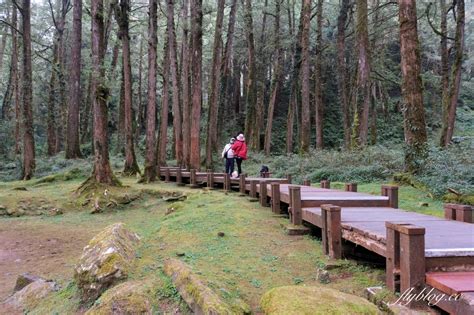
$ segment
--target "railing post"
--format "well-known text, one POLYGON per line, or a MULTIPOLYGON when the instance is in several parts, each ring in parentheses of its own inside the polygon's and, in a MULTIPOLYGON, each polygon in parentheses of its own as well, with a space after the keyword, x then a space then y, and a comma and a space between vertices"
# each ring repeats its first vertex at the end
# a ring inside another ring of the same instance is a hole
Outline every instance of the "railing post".
POLYGON ((301 188, 298 186, 289 186, 289 193, 290 201, 289 208, 291 223, 295 225, 301 225, 302 223, 302 219, 301 198, 301 188))
POLYGON ((311 186, 310 180, 308 179, 304 179, 303 182, 303 186, 311 186))
POLYGON ((389 200, 389 207, 394 208, 398 208, 398 186, 392 185, 382 185, 381 190, 381 195, 384 196, 388 196, 389 200))
POLYGON ((177 185, 181 185, 183 184, 182 177, 182 170, 180 166, 177 170, 176 181, 177 185))
POLYGON ((451 204, 447 203, 449 204, 444 204, 444 206, 445 218, 449 220, 454 220, 462 222, 470 223, 474 223, 473 218, 473 207, 469 206, 470 205, 451 204))
POLYGON ((330 181, 328 180, 323 180, 320 182, 320 186, 321 188, 330 189, 330 181))
POLYGON ((225 173, 224 176, 224 191, 230 191, 231 189, 230 179, 230 175, 227 173, 225 173))
POLYGON ((321 205, 322 222, 323 226, 322 232, 323 242, 323 249, 326 255, 328 255, 334 259, 340 259, 342 256, 341 216, 341 207, 330 204, 321 205))
POLYGON ((190 172, 190 185, 193 187, 197 186, 196 177, 196 169, 191 169, 190 172))
POLYGON ((262 207, 266 207, 268 206, 267 193, 267 183, 265 180, 261 180, 259 183, 259 196, 260 204, 262 207))
POLYGON ((214 174, 212 170, 210 169, 208 169, 207 172, 207 187, 209 188, 213 188, 214 184, 214 174))
POLYGON ((165 182, 170 182, 170 169, 167 167, 165 170, 165 182))
POLYGON ((292 175, 290 174, 286 174, 287 183, 290 184, 292 183, 292 175))
POLYGON ((257 186, 256 188, 257 182, 255 180, 251 180, 250 183, 250 187, 249 196, 252 198, 256 198, 257 196, 257 186))
POLYGON ((386 282, 388 288, 394 291, 397 289, 396 276, 400 275, 400 293, 404 293, 413 288, 415 293, 424 286, 426 269, 425 262, 425 228, 409 224, 401 223, 386 222, 387 239, 386 240, 386 282))
POLYGON ((357 192, 357 183, 345 183, 345 191, 352 192, 357 192))
POLYGON ((240 194, 245 195, 246 193, 246 175, 244 174, 240 174, 239 181, 239 188, 240 194))
POLYGON ((271 200, 272 212, 278 214, 282 213, 281 212, 280 201, 280 183, 271 183, 271 200))

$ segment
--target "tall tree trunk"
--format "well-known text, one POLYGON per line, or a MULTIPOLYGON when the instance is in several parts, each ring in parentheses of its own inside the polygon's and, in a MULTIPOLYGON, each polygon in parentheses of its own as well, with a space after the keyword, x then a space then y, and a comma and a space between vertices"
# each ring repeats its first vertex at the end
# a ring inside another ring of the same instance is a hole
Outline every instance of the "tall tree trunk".
POLYGON ((177 49, 174 16, 174 0, 168 0, 167 24, 169 40, 170 67, 172 88, 172 104, 174 136, 174 148, 177 164, 181 166, 183 163, 183 147, 182 126, 181 107, 180 102, 179 83, 177 59, 177 49))
POLYGON ((407 171, 414 172, 420 168, 420 159, 426 156, 426 149, 427 137, 425 121, 425 115, 423 103, 422 86, 422 82, 420 74, 421 63, 417 29, 417 24, 416 3, 411 0, 399 0, 400 49, 401 49, 402 90, 403 99, 402 110, 404 117, 404 129, 406 146, 405 155, 405 166, 407 171))
POLYGON ((138 112, 136 134, 136 138, 138 138, 144 132, 145 128, 145 122, 144 124, 145 119, 143 101, 142 95, 143 91, 142 92, 143 60, 143 35, 141 35, 140 38, 139 64, 138 75, 138 92, 137 90, 138 98, 138 112))
POLYGON ((157 149, 159 166, 165 166, 167 157, 168 130, 169 96, 169 38, 168 36, 164 48, 164 55, 162 67, 163 87, 161 114, 160 125, 158 140, 158 145, 157 149))
POLYGON ((223 24, 225 0, 218 0, 218 4, 214 38, 213 54, 209 92, 208 118, 206 152, 206 167, 210 170, 213 166, 213 156, 217 151, 217 135, 218 123, 217 123, 219 108, 219 87, 221 71, 222 49, 222 28, 223 24))
POLYGON ((134 144, 133 122, 134 120, 132 107, 132 79, 130 53, 129 19, 130 5, 129 0, 120 0, 119 6, 116 6, 116 15, 119 26, 119 37, 122 42, 122 61, 123 71, 124 105, 125 139, 125 155, 124 174, 127 176, 131 176, 141 172, 140 171, 136 159, 134 144))
MULTIPOLYGON (((239 94, 235 96, 235 84, 233 85, 234 80, 232 67, 233 57, 233 44, 236 16, 238 5, 237 0, 232 0, 228 24, 226 41, 222 60, 221 79, 221 86, 219 98, 219 108, 220 110, 218 114, 218 130, 224 130, 224 127, 227 127, 228 117, 232 117, 235 112, 232 105, 237 97, 240 98, 240 88, 237 90, 239 94), (226 118, 221 118, 221 116, 226 118)), ((217 143, 219 143, 220 133, 217 133, 217 143)), ((238 82, 240 85, 240 71, 238 71, 239 78, 238 82)), ((238 67, 234 67, 235 70, 238 67)))
MULTIPOLYGON (((441 111, 443 114, 443 108, 444 100, 447 99, 449 91, 449 76, 450 78, 449 69, 449 59, 448 42, 447 15, 446 0, 440 0, 441 21, 440 25, 441 33, 440 45, 441 65, 441 89, 442 93, 441 98, 441 111)), ((445 141, 441 141, 442 144, 445 141)))
POLYGON ((256 80, 257 90, 256 113, 254 131, 254 135, 255 143, 254 150, 261 151, 261 133, 265 128, 264 124, 265 120, 265 106, 264 106, 267 89, 267 75, 270 64, 265 61, 271 58, 265 50, 266 32, 268 0, 265 0, 264 3, 262 15, 262 23, 260 36, 257 54, 257 71, 256 80))
POLYGON ((354 112, 357 111, 358 120, 354 119, 354 121, 359 123, 355 128, 358 132, 358 140, 356 146, 367 146, 370 100, 371 91, 370 84, 370 56, 368 30, 368 9, 367 0, 357 0, 356 8, 357 7, 356 37, 358 53, 357 87, 357 96, 355 100, 354 112))
POLYGON ((93 96, 92 93, 92 83, 93 81, 92 72, 90 72, 88 77, 87 92, 85 99, 85 104, 84 108, 82 121, 81 126, 81 143, 83 144, 87 142, 89 140, 90 136, 90 131, 89 127, 90 123, 90 119, 92 111, 93 96))
POLYGON ((315 102, 316 106, 315 110, 316 136, 316 149, 323 149, 324 145, 323 129, 324 118, 324 109, 322 85, 323 85, 322 75, 323 43, 322 35, 323 19, 323 0, 318 0, 317 5, 317 30, 316 51, 315 74, 316 79, 315 86, 315 102))
POLYGON ((464 38, 465 16, 465 5, 464 0, 456 0, 456 29, 454 46, 455 50, 455 57, 452 69, 451 80, 449 86, 449 91, 443 100, 443 124, 440 144, 445 147, 449 145, 453 136, 456 114, 457 105, 458 101, 461 82, 462 67, 462 63, 464 48, 464 38))
POLYGON ((73 15, 73 22, 71 56, 69 90, 69 99, 67 132, 66 159, 79 158, 83 156, 80 151, 79 132, 79 110, 81 99, 81 90, 80 81, 81 65, 82 23, 82 0, 74 0, 73 15))
POLYGON ((183 0, 183 4, 181 12, 181 16, 183 21, 182 25, 182 29, 181 66, 182 101, 183 103, 182 133, 183 143, 183 163, 188 169, 190 166, 190 159, 191 137, 190 128, 191 122, 191 118, 190 114, 191 110, 191 106, 190 63, 191 60, 189 46, 190 46, 189 33, 189 0, 183 0))
POLYGON ((301 127, 300 150, 302 152, 308 152, 310 144, 311 128, 310 98, 310 84, 309 80, 310 78, 309 57, 310 26, 311 6, 311 0, 304 0, 301 14, 302 26, 301 49, 302 47, 301 66, 301 98, 302 102, 301 109, 301 127))
POLYGON ((103 184, 114 185, 118 182, 114 176, 109 162, 108 135, 107 129, 108 121, 107 101, 109 94, 109 90, 105 83, 104 59, 105 53, 105 44, 104 40, 105 36, 104 21, 104 13, 103 0, 91 0, 92 44, 92 67, 94 80, 92 88, 93 96, 93 111, 94 115, 93 124, 94 152, 94 164, 92 180, 103 184))
POLYGON ((190 139, 190 166, 195 169, 200 169, 200 125, 202 101, 202 0, 191 0, 192 32, 192 101, 190 139))
MULTIPOLYGON (((14 149, 15 155, 19 155, 21 152, 21 123, 21 107, 19 78, 18 59, 19 52, 18 51, 18 34, 16 30, 12 28, 11 30, 12 38, 12 56, 11 60, 12 78, 12 91, 14 103, 15 113, 15 127, 14 131, 15 143, 15 147, 14 149)), ((14 28, 17 28, 18 13, 17 8, 14 3, 12 6, 12 19, 11 23, 14 28)))
POLYGON ((347 19, 350 6, 350 0, 342 0, 338 18, 337 31, 337 61, 338 83, 338 94, 342 112, 344 133, 344 146, 347 150, 350 146, 351 137, 349 99, 349 95, 347 85, 347 64, 345 56, 345 36, 346 36, 345 32, 347 19))
POLYGON ((56 116, 56 92, 58 65, 58 44, 56 40, 53 46, 53 60, 51 70, 51 75, 49 85, 49 93, 47 109, 47 156, 54 156, 57 152, 57 136, 56 131, 57 133, 56 125, 57 127, 56 116))
POLYGON ((264 151, 267 156, 269 155, 271 150, 272 130, 274 112, 278 97, 281 81, 281 72, 282 57, 280 45, 280 22, 281 0, 276 0, 275 5, 274 39, 274 46, 275 52, 273 68, 274 67, 272 84, 269 103, 268 108, 267 120, 266 125, 264 145, 264 151))
POLYGON ((147 182, 153 182, 156 178, 156 142, 155 138, 156 122, 156 84, 157 52, 157 0, 149 0, 148 40, 148 89, 147 93, 146 138, 145 160, 144 179, 147 182))
POLYGON ((31 179, 35 170, 35 146, 33 122, 33 115, 32 102, 33 98, 32 89, 32 74, 31 41, 31 25, 30 12, 31 14, 30 0, 23 0, 21 12, 22 18, 23 48, 22 76, 23 112, 23 168, 22 177, 25 181, 31 179))
POLYGON ((250 148, 254 149, 257 147, 258 137, 258 132, 255 125, 257 121, 256 120, 257 93, 256 70, 256 65, 255 46, 253 25, 252 8, 252 0, 245 0, 244 15, 245 29, 248 52, 248 71, 246 83, 246 99, 245 104, 246 108, 245 133, 249 143, 250 148))
MULTIPOLYGON (((8 34, 7 36, 7 27, 6 25, 2 28, 0 28, 0 31, 3 31, 0 41, 0 75, 2 72, 3 68, 4 50, 6 46, 8 34)), ((6 8, 7 12, 6 20, 9 24, 10 23, 12 22, 10 20, 9 22, 10 8, 8 5, 6 8)), ((16 10, 16 7, 17 6, 13 5, 13 10, 16 10)))

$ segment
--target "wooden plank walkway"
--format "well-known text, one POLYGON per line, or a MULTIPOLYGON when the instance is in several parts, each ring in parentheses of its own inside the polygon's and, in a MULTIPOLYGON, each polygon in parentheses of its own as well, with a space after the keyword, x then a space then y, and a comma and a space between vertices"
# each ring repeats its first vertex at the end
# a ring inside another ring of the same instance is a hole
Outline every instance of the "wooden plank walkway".
POLYGON ((242 193, 248 193, 251 198, 259 197, 261 206, 271 206, 274 213, 281 213, 282 208, 287 209, 292 223, 298 225, 305 223, 321 229, 323 251, 333 258, 340 258, 342 254, 342 240, 348 241, 386 258, 386 284, 389 289, 402 291, 425 284, 437 292, 447 294, 462 293, 461 301, 443 301, 436 305, 453 314, 474 314, 474 225, 466 222, 473 222, 473 214, 471 206, 445 204, 445 218, 441 218, 398 209, 398 187, 382 185, 380 196, 357 192, 357 183, 346 183, 345 191, 330 189, 330 181, 321 181, 321 188, 310 186, 307 180, 304 185, 291 185, 291 178, 270 178, 250 177, 232 178, 227 174, 221 173, 190 171, 174 167, 160 167, 160 177, 168 181, 175 181, 179 184, 189 183, 193 188, 205 185, 210 188, 219 186, 226 190, 236 189, 242 193))
MULTIPOLYGON (((425 257, 462 256, 474 256, 474 225, 456 221, 446 220, 447 219, 392 208, 384 207, 365 208, 363 207, 343 207, 341 210, 341 223, 343 238, 348 238, 357 244, 370 250, 374 250, 374 241, 378 243, 376 252, 385 257, 386 235, 386 221, 407 223, 426 228, 425 239, 425 257)), ((322 227, 321 208, 317 207, 315 208, 302 208, 302 214, 303 220, 316 226, 322 227)))

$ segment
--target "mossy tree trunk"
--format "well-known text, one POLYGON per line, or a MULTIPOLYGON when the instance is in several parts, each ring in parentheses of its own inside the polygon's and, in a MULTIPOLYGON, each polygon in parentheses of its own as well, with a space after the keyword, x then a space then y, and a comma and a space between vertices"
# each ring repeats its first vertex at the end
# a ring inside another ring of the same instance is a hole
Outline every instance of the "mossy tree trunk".
POLYGON ((424 107, 423 103, 422 84, 420 73, 421 64, 420 59, 420 49, 418 40, 416 4, 413 0, 399 0, 400 45, 402 80, 402 91, 403 99, 402 110, 404 118, 404 130, 406 147, 405 152, 405 166, 407 171, 412 172, 416 172, 421 166, 421 162, 426 155, 426 150, 427 138, 424 107))

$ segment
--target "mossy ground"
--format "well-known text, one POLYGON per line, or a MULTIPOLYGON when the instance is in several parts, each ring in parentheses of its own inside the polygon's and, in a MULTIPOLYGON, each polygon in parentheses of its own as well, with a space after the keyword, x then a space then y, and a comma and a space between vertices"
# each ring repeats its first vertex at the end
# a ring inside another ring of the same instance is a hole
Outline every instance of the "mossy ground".
MULTIPOLYGON (((120 178, 124 185, 122 193, 143 193, 142 197, 130 203, 99 214, 92 215, 74 198, 74 192, 84 179, 48 182, 40 184, 18 182, 0 183, 0 200, 8 206, 25 198, 43 198, 50 204, 66 209, 65 214, 58 216, 32 216, 16 218, 0 218, 0 239, 19 230, 32 238, 31 244, 37 249, 29 253, 33 261, 16 263, 14 269, 7 271, 11 274, 1 282, 2 300, 13 287, 17 274, 27 271, 58 280, 63 289, 43 301, 32 313, 72 313, 80 307, 76 284, 71 280, 73 267, 89 240, 104 227, 116 222, 124 222, 129 229, 139 234, 142 240, 136 254, 137 260, 131 270, 130 279, 155 281, 156 307, 175 305, 185 311, 177 293, 162 270, 164 259, 178 256, 217 293, 231 305, 242 300, 249 304, 253 311, 259 311, 260 298, 267 290, 280 286, 297 284, 302 285, 325 286, 361 296, 366 287, 384 284, 384 270, 358 264, 353 261, 341 261, 338 268, 330 271, 331 279, 330 284, 320 284, 316 276, 316 269, 324 266, 330 261, 322 254, 320 241, 310 236, 288 236, 284 228, 288 221, 284 218, 273 216, 269 208, 263 208, 236 193, 226 194, 219 190, 211 191, 181 187, 171 184, 137 184, 135 178, 120 178), (51 259, 40 245, 52 238, 58 239, 56 246, 60 252, 57 263, 51 269, 51 259), (189 196, 184 202, 167 203, 160 198, 163 192, 182 191, 189 196), (25 185, 28 191, 16 191, 11 188, 25 185), (166 214, 169 207, 175 208, 173 212, 166 214), (217 235, 223 231, 223 238, 217 235), (35 256, 45 258, 34 260, 35 256)), ((442 203, 431 200, 426 194, 411 187, 401 187, 400 192, 400 207, 409 210, 442 216, 442 203), (419 206, 423 201, 429 202, 429 207, 419 206)), ((380 183, 359 185, 359 191, 380 194, 380 183)), ((21 249, 23 239, 19 238, 19 245, 21 249)), ((332 183, 332 187, 337 188, 338 183, 332 183)))

